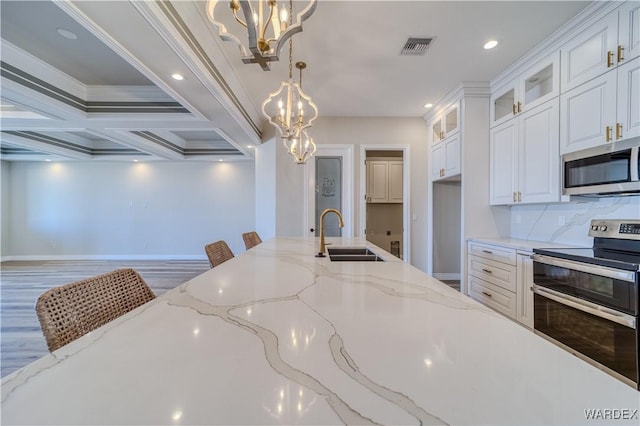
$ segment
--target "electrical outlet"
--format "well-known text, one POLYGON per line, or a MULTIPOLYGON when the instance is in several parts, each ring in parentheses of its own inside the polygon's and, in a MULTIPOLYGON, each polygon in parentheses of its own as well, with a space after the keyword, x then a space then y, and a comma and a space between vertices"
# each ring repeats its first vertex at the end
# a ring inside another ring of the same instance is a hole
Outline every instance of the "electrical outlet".
POLYGON ((387 230, 386 233, 387 236, 390 236, 391 235, 391 231, 389 230, 387 230))

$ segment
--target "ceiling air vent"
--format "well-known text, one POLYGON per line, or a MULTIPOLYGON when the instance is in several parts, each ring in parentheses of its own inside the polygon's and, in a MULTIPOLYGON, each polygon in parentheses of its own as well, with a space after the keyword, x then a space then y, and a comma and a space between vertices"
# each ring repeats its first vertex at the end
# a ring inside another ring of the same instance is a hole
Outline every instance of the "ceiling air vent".
POLYGON ((427 49, 433 40, 433 37, 413 37, 408 39, 403 48, 400 54, 403 55, 415 56, 420 55, 424 55, 427 49))

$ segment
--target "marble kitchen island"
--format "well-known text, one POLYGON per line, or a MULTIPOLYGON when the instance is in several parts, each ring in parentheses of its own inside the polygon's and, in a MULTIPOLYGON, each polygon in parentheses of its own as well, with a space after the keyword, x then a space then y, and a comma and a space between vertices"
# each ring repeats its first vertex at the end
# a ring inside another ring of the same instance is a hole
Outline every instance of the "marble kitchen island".
POLYGON ((589 421, 585 410, 621 410, 615 424, 638 424, 639 392, 507 319, 378 248, 358 239, 327 239, 337 246, 367 245, 388 261, 382 262, 333 262, 326 258, 315 258, 318 240, 278 238, 266 241, 241 255, 193 279, 132 312, 2 379, 1 424, 421 424, 539 424, 612 424, 605 411, 589 411, 599 419, 589 421))

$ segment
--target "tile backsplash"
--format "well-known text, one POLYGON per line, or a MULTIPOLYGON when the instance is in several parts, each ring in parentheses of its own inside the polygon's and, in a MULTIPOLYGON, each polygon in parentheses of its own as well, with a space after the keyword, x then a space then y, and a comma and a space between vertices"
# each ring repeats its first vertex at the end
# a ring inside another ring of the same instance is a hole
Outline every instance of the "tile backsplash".
POLYGON ((511 237, 518 239, 553 242, 582 246, 591 246, 593 241, 588 235, 590 220, 595 219, 640 219, 640 196, 627 196, 627 197, 591 198, 572 198, 571 202, 567 203, 513 206, 511 212, 511 237))

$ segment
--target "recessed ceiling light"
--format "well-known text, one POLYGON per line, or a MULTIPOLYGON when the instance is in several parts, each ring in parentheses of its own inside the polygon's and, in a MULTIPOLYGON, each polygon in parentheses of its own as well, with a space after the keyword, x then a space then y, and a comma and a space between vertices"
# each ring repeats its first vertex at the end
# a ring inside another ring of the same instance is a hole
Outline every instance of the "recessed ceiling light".
POLYGON ((424 108, 432 108, 433 106, 433 104, 429 103, 428 103, 424 105, 424 108))
POLYGON ((53 160, 49 159, 45 159, 46 162, 50 162, 53 160))
POLYGON ((140 160, 136 159, 133 159, 133 162, 137 162, 140 160))
POLYGON ((222 162, 225 160, 221 159, 218 159, 218 162, 222 162))
POLYGON ((62 37, 70 40, 74 40, 78 39, 78 36, 73 32, 67 29, 63 28, 57 28, 56 30, 58 34, 62 37))
POLYGON ((250 149, 255 147, 252 145, 246 145, 246 148, 250 149))
POLYGON ((173 75, 172 73, 172 78, 179 81, 183 80, 184 78, 181 74, 175 73, 173 75))
POLYGON ((498 41, 494 40, 489 40, 491 41, 486 42, 483 47, 487 50, 495 47, 498 45, 498 41))

